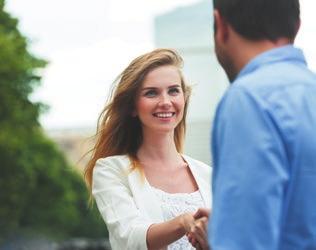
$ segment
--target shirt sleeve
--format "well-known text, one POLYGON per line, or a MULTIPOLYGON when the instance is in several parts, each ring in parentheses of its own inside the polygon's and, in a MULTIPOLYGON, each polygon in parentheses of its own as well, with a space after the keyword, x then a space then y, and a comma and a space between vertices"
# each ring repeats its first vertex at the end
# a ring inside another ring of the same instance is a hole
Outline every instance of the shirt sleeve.
POLYGON ((232 87, 223 98, 218 108, 215 120, 212 137, 212 145, 214 165, 213 174, 213 210, 209 228, 209 239, 213 250, 242 250, 249 249, 254 250, 265 249, 274 250, 278 249, 278 243, 280 234, 283 200, 289 173, 286 162, 286 153, 282 144, 282 138, 265 101, 251 95, 242 88, 232 87))
POLYGON ((97 206, 107 226, 109 233, 111 246, 113 250, 123 249, 134 250, 134 249, 141 250, 147 249, 146 237, 148 228, 153 223, 141 214, 134 201, 131 191, 127 185, 127 172, 116 166, 114 162, 106 158, 97 161, 93 174, 93 181, 92 192, 97 204, 97 206))

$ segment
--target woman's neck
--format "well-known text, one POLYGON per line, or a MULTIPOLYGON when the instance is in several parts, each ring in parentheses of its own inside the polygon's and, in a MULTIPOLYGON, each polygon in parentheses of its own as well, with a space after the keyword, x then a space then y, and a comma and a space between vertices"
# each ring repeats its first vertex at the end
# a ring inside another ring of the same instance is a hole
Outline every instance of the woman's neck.
MULTIPOLYGON (((148 134, 144 133, 143 138, 143 142, 137 153, 139 160, 147 165, 146 163, 152 162, 155 163, 165 163, 167 164, 162 164, 167 166, 170 162, 174 163, 175 162, 181 161, 181 157, 176 148, 175 142, 174 141, 174 137, 173 133, 152 133, 148 134)), ((149 164, 153 166, 157 164, 149 164)))

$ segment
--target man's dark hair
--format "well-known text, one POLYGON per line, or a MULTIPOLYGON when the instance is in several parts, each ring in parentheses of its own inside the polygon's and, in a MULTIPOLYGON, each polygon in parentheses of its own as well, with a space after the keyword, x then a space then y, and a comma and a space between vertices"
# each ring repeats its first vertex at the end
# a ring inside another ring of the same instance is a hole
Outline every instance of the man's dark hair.
POLYGON ((251 40, 256 40, 267 39, 273 41, 279 38, 284 37, 291 39, 294 39, 297 31, 300 13, 300 9, 299 0, 213 0, 214 5, 214 9, 217 9, 227 22, 232 26, 235 31, 244 37, 251 40))

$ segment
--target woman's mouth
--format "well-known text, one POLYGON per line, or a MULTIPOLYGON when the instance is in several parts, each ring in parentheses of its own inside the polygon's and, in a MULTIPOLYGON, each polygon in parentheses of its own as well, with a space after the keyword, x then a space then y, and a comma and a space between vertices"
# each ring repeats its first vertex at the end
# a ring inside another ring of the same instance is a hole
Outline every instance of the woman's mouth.
POLYGON ((175 112, 159 112, 152 114, 156 117, 161 118, 170 118, 175 115, 175 112))

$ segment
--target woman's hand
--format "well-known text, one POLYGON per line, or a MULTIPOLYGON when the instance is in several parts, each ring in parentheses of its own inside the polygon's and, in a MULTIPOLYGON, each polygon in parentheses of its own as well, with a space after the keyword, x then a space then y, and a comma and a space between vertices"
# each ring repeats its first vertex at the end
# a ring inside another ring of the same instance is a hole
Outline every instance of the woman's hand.
POLYGON ((151 225, 148 230, 146 238, 147 244, 148 249, 160 249, 165 247, 170 244, 179 239, 184 235, 192 235, 192 239, 196 240, 193 243, 196 248, 202 250, 206 249, 207 243, 206 230, 207 220, 206 216, 199 219, 194 218, 200 216, 199 208, 198 213, 185 213, 178 216, 168 221, 151 225))
POLYGON ((192 226, 190 231, 187 235, 189 241, 196 249, 201 250, 207 250, 209 249, 207 235, 207 227, 208 219, 207 217, 203 217, 195 221, 194 225, 192 226))
POLYGON ((189 233, 194 225, 195 221, 194 214, 192 213, 184 213, 177 217, 179 218, 181 227, 183 231, 183 234, 189 233))
POLYGON ((194 215, 195 221, 189 232, 187 235, 189 241, 196 249, 201 250, 207 250, 209 249, 207 235, 207 230, 208 218, 210 214, 210 209, 202 208, 201 208, 197 210, 197 211, 194 215))
POLYGON ((195 222, 194 213, 184 213, 168 221, 151 225, 148 230, 146 237, 147 245, 148 249, 153 250, 164 248, 168 245, 174 242, 182 237, 187 233, 189 233, 195 222))

